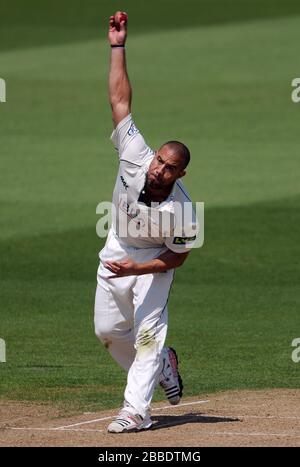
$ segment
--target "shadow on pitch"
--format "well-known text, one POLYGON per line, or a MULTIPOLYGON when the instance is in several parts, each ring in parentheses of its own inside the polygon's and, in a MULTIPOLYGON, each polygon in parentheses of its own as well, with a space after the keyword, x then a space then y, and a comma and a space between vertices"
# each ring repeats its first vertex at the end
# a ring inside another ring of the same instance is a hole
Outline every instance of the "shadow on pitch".
POLYGON ((217 416, 198 413, 188 413, 190 414, 176 415, 166 415, 168 416, 163 415, 159 416, 153 415, 151 417, 155 424, 151 428, 151 430, 156 430, 170 427, 183 425, 191 423, 205 423, 212 424, 217 423, 236 422, 240 422, 241 420, 237 418, 227 417, 221 417, 217 416))

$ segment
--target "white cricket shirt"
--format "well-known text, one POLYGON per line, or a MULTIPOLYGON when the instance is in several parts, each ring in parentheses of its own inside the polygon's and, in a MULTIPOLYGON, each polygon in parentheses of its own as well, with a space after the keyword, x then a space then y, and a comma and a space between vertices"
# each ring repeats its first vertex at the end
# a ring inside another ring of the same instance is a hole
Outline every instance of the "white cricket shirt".
POLYGON ((134 122, 130 113, 121 121, 113 131, 110 137, 119 156, 119 169, 113 193, 113 206, 114 210, 111 227, 107 238, 106 245, 100 253, 100 258, 102 262, 106 260, 119 260, 129 256, 136 259, 141 257, 154 258, 168 249, 178 253, 187 252, 195 243, 198 226, 191 200, 181 180, 176 181, 168 198, 154 207, 149 207, 138 201, 144 187, 147 171, 155 153, 147 144, 134 122))

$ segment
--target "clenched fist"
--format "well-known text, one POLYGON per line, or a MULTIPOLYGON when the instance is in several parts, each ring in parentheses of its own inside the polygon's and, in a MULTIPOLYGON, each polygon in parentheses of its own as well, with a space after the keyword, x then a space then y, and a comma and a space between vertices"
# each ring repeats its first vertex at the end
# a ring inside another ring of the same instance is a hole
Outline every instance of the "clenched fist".
POLYGON ((110 16, 109 25, 109 29, 108 38, 111 45, 121 45, 125 44, 127 35, 127 20, 128 18, 126 13, 125 12, 117 11, 114 16, 110 16))

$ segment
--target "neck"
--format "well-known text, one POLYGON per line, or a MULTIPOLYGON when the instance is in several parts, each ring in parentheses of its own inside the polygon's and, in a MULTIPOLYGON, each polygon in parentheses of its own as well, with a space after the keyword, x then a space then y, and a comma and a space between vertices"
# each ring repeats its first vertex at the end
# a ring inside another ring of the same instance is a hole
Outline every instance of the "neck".
POLYGON ((159 203, 163 201, 168 197, 172 190, 173 186, 172 184, 171 186, 159 188, 155 188, 147 187, 146 190, 146 195, 149 200, 155 202, 159 202, 159 203))

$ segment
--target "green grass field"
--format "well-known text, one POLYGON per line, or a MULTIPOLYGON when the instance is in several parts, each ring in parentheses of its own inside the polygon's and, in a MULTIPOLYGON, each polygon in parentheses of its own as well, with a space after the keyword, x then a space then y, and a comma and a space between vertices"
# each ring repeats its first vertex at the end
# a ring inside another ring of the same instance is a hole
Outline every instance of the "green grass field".
MULTIPOLYGON (((300 299, 299 276, 300 237, 299 132, 300 105, 291 102, 291 80, 300 75, 299 35, 300 7, 293 1, 187 1, 154 2, 147 6, 145 28, 139 22, 143 9, 140 2, 88 2, 83 13, 78 2, 65 2, 56 10, 56 3, 43 1, 44 14, 36 1, 27 1, 25 17, 20 2, 14 2, 15 9, 4 0, 1 33, 0 76, 7 82, 7 103, 0 103, 0 288, 0 336, 7 344, 7 363, 0 363, 0 398, 60 402, 69 407, 101 409, 120 406, 126 377, 95 338, 93 328, 93 308, 98 253, 104 242, 96 236, 96 204, 110 199, 117 169, 117 158, 110 139, 112 124, 107 94, 107 78, 110 52, 106 37, 106 18, 117 9, 127 10, 130 16, 127 61, 133 92, 132 113, 147 142, 154 148, 171 139, 183 140, 191 148, 192 160, 185 182, 194 200, 205 202, 205 243, 203 248, 193 251, 185 265, 178 270, 169 303, 169 327, 168 342, 178 349, 187 396, 234 388, 299 387, 300 364, 291 361, 292 339, 300 336, 299 317, 300 299)), ((164 396, 159 391, 154 398, 160 399, 164 396)))

